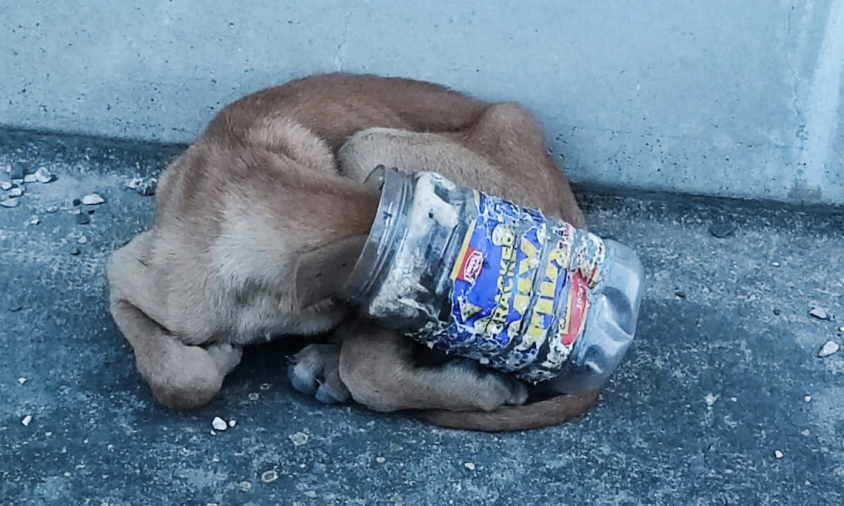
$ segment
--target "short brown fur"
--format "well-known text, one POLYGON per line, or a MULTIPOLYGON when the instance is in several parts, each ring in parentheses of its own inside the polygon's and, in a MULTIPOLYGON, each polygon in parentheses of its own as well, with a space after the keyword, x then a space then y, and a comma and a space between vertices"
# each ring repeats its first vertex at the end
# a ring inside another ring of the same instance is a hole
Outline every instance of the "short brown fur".
POLYGON ((464 184, 533 207, 582 227, 585 221, 565 178, 545 149, 541 128, 528 112, 515 103, 484 103, 433 84, 394 78, 340 74, 310 76, 244 97, 225 108, 190 147, 163 174, 157 195, 157 215, 153 227, 113 254, 107 270, 112 315, 134 351, 138 369, 160 403, 176 408, 192 408, 209 402, 220 389, 224 378, 240 361, 242 346, 285 335, 312 335, 338 329, 342 344, 309 346, 296 356, 289 374, 296 388, 326 402, 341 402, 351 398, 377 411, 422 410, 424 418, 444 426, 488 431, 525 429, 559 423, 588 409, 596 395, 562 396, 522 406, 528 396, 528 387, 509 376, 485 370, 467 360, 453 359, 439 366, 420 365, 414 360, 412 340, 353 318, 349 309, 334 298, 354 263, 374 217, 378 196, 361 182, 378 163, 410 171, 431 170, 464 184))

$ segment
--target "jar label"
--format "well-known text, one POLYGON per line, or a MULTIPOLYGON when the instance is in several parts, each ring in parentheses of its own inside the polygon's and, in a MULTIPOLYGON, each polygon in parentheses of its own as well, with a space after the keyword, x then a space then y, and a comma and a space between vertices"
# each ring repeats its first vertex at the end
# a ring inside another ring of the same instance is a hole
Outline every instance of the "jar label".
POLYGON ((578 247, 576 239, 589 234, 576 234, 572 226, 557 220, 548 220, 538 211, 522 208, 503 199, 475 192, 476 217, 467 232, 452 271, 451 318, 447 325, 421 336, 443 348, 507 372, 514 372, 524 380, 536 382, 552 378, 567 358, 578 336, 582 333, 589 304, 589 288, 597 278, 604 245, 598 240, 592 256, 586 254, 587 247, 578 247))

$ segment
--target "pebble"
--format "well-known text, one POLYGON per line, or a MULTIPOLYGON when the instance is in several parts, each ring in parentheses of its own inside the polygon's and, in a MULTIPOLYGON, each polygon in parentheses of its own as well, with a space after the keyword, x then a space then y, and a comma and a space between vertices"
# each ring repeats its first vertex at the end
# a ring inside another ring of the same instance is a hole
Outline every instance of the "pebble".
POLYGON ((150 196, 154 195, 157 188, 157 180, 153 178, 149 179, 139 178, 133 178, 128 185, 129 188, 134 190, 138 193, 143 196, 150 196))
POLYGON ((784 456, 783 452, 779 450, 775 450, 774 455, 776 459, 780 459, 784 456))
POLYGON ((81 250, 78 248, 73 248, 70 252, 71 255, 73 256, 77 256, 81 254, 81 250))
POLYGON ((23 194, 23 188, 21 187, 14 187, 9 191, 8 195, 10 198, 14 198, 19 197, 23 194))
POLYGON ((28 174, 24 176, 24 179, 23 179, 25 183, 34 183, 37 181, 35 175, 33 174, 28 174))
POLYGON ((27 415, 22 419, 21 423, 23 426, 27 426, 31 423, 32 419, 32 417, 31 415, 27 415))
POLYGON ((734 224, 723 222, 718 223, 713 223, 709 228, 709 233, 717 238, 725 238, 732 235, 736 230, 734 224))
POLYGON ((78 244, 83 244, 87 243, 87 237, 83 236, 81 236, 77 241, 78 244))
POLYGON ((72 204, 73 206, 77 206, 81 205, 81 200, 77 198, 76 198, 72 200, 72 204))
POLYGON ((85 225, 90 223, 90 219, 89 215, 85 214, 79 214, 77 215, 76 216, 76 223, 80 225, 85 225))
POLYGON ((247 481, 243 481, 238 484, 239 489, 244 492, 249 492, 247 491, 251 490, 252 486, 251 482, 247 481))
POLYGON ((265 471, 261 476, 261 480, 265 483, 271 483, 277 480, 278 476, 277 472, 273 470, 268 470, 270 471, 265 471))
POLYGON ((18 200, 16 199, 8 198, 1 201, 0 202, 0 206, 8 208, 13 208, 18 206, 18 200))
POLYGON ((252 392, 254 393, 249 393, 248 396, 249 400, 253 401, 257 401, 259 399, 260 395, 257 393, 256 393, 252 392))
POLYGON ((26 170, 22 163, 14 163, 10 168, 10 178, 14 180, 17 179, 23 179, 26 174, 26 170))
POLYGON ((99 195, 95 193, 91 193, 86 195, 81 198, 81 203, 87 205, 97 205, 105 203, 105 199, 99 195))
POLYGON ((687 295, 684 291, 678 290, 679 291, 675 291, 675 296, 679 298, 684 299, 688 296, 687 295))
POLYGON ((270 388, 270 384, 266 383, 264 383, 259 386, 260 390, 265 391, 269 389, 270 388))
POLYGON ((25 384, 27 381, 27 379, 23 377, 19 378, 18 379, 18 383, 21 385, 25 384))
POLYGON ((12 312, 17 312, 22 310, 22 306, 17 304, 14 304, 9 307, 9 311, 12 312))
POLYGON ((308 443, 309 437, 308 435, 302 432, 298 432, 289 436, 289 438, 295 447, 303 446, 308 443))
POLYGON ((386 458, 384 457, 378 456, 380 457, 376 457, 375 461, 380 464, 382 464, 386 462, 386 458))
POLYGON ((804 397, 804 401, 807 403, 811 402, 812 398, 811 396, 807 395, 805 396, 804 397))
POLYGON ((840 327, 839 327, 838 331, 844 333, 844 326, 840 327))
POLYGON ((37 225, 40 223, 40 219, 36 217, 34 217, 30 219, 29 223, 32 225, 37 225))
POLYGON ((51 206, 46 208, 46 212, 49 214, 53 214, 57 212, 58 211, 58 207, 54 206, 51 206))
POLYGON ((464 463, 464 467, 468 470, 471 471, 475 471, 476 467, 474 463, 468 462, 466 463, 464 463))
POLYGON ((831 340, 824 344, 819 353, 818 357, 822 358, 827 357, 834 354, 839 351, 840 347, 838 344, 831 340))
POLYGON ((774 308, 773 310, 773 314, 778 316, 779 315, 781 314, 781 310, 777 308, 774 308))
POLYGON ((780 263, 778 262, 773 262, 770 264, 774 267, 780 267, 780 263))
POLYGON ((814 307, 809 311, 809 315, 822 320, 828 320, 832 319, 830 313, 825 309, 821 307, 814 307))
POLYGON ((45 167, 41 167, 36 171, 34 175, 37 182, 43 183, 45 184, 50 182, 53 180, 53 176, 51 172, 45 167))
POLYGON ((231 420, 228 422, 228 426, 231 428, 234 428, 236 425, 236 420, 231 420))
POLYGON ((0 182, 0 189, 4 190, 2 191, 7 191, 11 189, 12 188, 12 184, 9 182, 3 181, 5 182, 0 182))
POLYGON ((220 431, 224 431, 228 428, 228 424, 222 419, 219 417, 215 417, 212 422, 212 426, 215 430, 220 431))

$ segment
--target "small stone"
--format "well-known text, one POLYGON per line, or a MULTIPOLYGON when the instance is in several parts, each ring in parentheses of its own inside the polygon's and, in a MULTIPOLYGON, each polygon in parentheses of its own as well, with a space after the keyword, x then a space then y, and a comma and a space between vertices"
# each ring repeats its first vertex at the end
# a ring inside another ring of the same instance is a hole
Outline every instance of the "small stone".
POLYGON ((775 450, 774 455, 776 459, 780 459, 784 457, 784 453, 779 450, 775 450))
POLYGON ((464 463, 464 467, 468 470, 471 471, 475 471, 476 467, 474 463, 468 462, 466 463, 464 463))
POLYGON ((81 236, 77 241, 78 244, 86 244, 87 242, 88 241, 86 236, 81 236))
POLYGON ((675 291, 675 296, 679 298, 684 299, 688 296, 686 294, 684 291, 678 290, 679 291, 675 291))
POLYGON ((708 407, 712 407, 715 403, 720 397, 720 395, 715 395, 711 393, 707 393, 704 400, 708 407))
POLYGON ((93 209, 88 209, 87 212, 88 215, 92 215, 95 214, 95 210, 93 209))
POLYGON ((219 417, 215 417, 212 422, 212 427, 217 431, 221 431, 219 432, 225 431, 228 427, 227 423, 222 419, 219 417))
POLYGON ((732 223, 720 222, 718 223, 713 223, 709 228, 710 234, 717 238, 725 238, 732 235, 735 231, 735 227, 732 223))
POLYGON ((779 316, 781 314, 781 310, 777 308, 774 308, 773 310, 773 314, 779 316))
POLYGON ((76 216, 76 223, 80 225, 85 225, 90 223, 90 218, 88 215, 84 214, 79 214, 77 215, 76 216))
POLYGON ((72 204, 73 206, 77 206, 81 205, 81 200, 77 198, 76 198, 72 200, 72 204))
POLYGON ((10 306, 9 307, 9 311, 12 312, 17 312, 22 310, 24 308, 20 305, 18 304, 14 304, 10 306))
POLYGON ((13 208, 18 206, 18 200, 16 199, 8 198, 1 201, 0 202, 0 206, 7 208, 13 208))
POLYGON ((25 183, 34 183, 37 181, 35 175, 33 174, 28 174, 24 176, 24 179, 23 179, 25 183))
POLYGON ((803 429, 805 430, 801 431, 801 435, 805 436, 809 436, 810 435, 810 431, 807 429, 803 429))
POLYGON ((770 264, 774 267, 780 267, 780 263, 778 262, 773 262, 770 264))
POLYGON ((822 358, 827 357, 839 351, 840 347, 838 344, 830 340, 824 344, 819 353, 818 357, 822 358))
POLYGON ((381 456, 377 457, 376 457, 375 461, 380 464, 382 464, 386 462, 386 458, 381 456))
POLYGON ((71 255, 73 256, 77 256, 81 254, 81 250, 78 248, 73 248, 70 252, 71 255))
POLYGON ((839 327, 838 331, 844 333, 844 326, 840 327, 839 327))
POLYGON ((265 471, 261 476, 261 480, 265 483, 271 483, 277 480, 278 476, 277 472, 273 470, 268 470, 270 471, 265 471))
POLYGON ((261 396, 257 393, 256 393, 252 392, 254 393, 249 393, 248 396, 249 400, 253 401, 257 401, 260 397, 261 396))
POLYGON ((818 319, 827 320, 831 319, 831 316, 827 310, 821 307, 814 307, 809 311, 809 315, 818 319))
POLYGON ((806 395, 805 397, 804 395, 804 400, 806 403, 810 403, 812 399, 812 397, 808 395, 806 395))
POLYGON ((47 168, 41 167, 36 171, 34 175, 37 182, 45 184, 50 182, 53 180, 53 176, 51 172, 47 168))
POLYGON ((304 496, 305 495, 310 498, 316 498, 317 496, 317 495, 316 491, 311 490, 309 491, 304 492, 304 496))
POLYGON ((81 198, 81 203, 87 205, 97 205, 105 203, 105 199, 99 195, 95 193, 91 193, 86 195, 81 198))
POLYGON ((264 383, 259 386, 260 390, 265 391, 269 389, 270 389, 270 384, 266 383, 264 383))
POLYGON ((46 208, 46 212, 49 214, 53 214, 57 212, 58 211, 58 207, 54 206, 51 206, 46 208))
POLYGON ((308 443, 309 437, 308 435, 302 432, 298 432, 289 436, 289 438, 295 447, 303 446, 308 443))
POLYGON ((236 420, 231 420, 228 422, 228 426, 231 428, 234 428, 236 425, 236 420))
POLYGON ((27 426, 31 423, 32 419, 32 417, 31 415, 27 415, 22 419, 21 424, 26 427, 27 426))
POLYGON ((11 198, 16 198, 22 196, 23 192, 23 188, 21 187, 14 187, 9 191, 8 196, 11 198))
POLYGON ((26 170, 23 164, 19 163, 13 163, 10 168, 10 177, 12 180, 19 179, 23 179, 26 174, 26 170))
POLYGON ((153 178, 149 179, 139 178, 133 178, 128 185, 128 187, 143 196, 150 196, 154 195, 156 190, 157 184, 157 180, 153 178))
POLYGON ((34 217, 29 220, 30 225, 37 225, 40 223, 40 219, 36 217, 34 217))
POLYGON ((27 379, 23 377, 19 378, 18 377, 18 382, 20 385, 24 385, 27 381, 27 379))
POLYGON ((10 182, 2 181, 4 182, 0 182, 0 189, 4 190, 2 191, 7 191, 11 189, 12 188, 12 184, 10 182))
POLYGON ((247 491, 251 490, 252 486, 251 482, 247 481, 243 481, 238 484, 238 488, 242 491, 245 492, 249 492, 247 491))

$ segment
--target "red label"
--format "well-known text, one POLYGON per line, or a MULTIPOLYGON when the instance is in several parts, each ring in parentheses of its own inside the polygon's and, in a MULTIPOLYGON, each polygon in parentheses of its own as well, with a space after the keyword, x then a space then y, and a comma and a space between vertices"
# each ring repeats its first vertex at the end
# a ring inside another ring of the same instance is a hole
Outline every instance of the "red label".
POLYGON ((577 338, 581 330, 585 317, 588 304, 587 294, 588 290, 586 280, 578 270, 571 277, 571 286, 569 294, 566 329, 561 334, 561 341, 564 346, 570 347, 577 338))
POLYGON ((470 246, 467 251, 458 276, 458 279, 472 283, 474 283, 481 272, 483 268, 483 264, 484 256, 482 252, 470 246))

